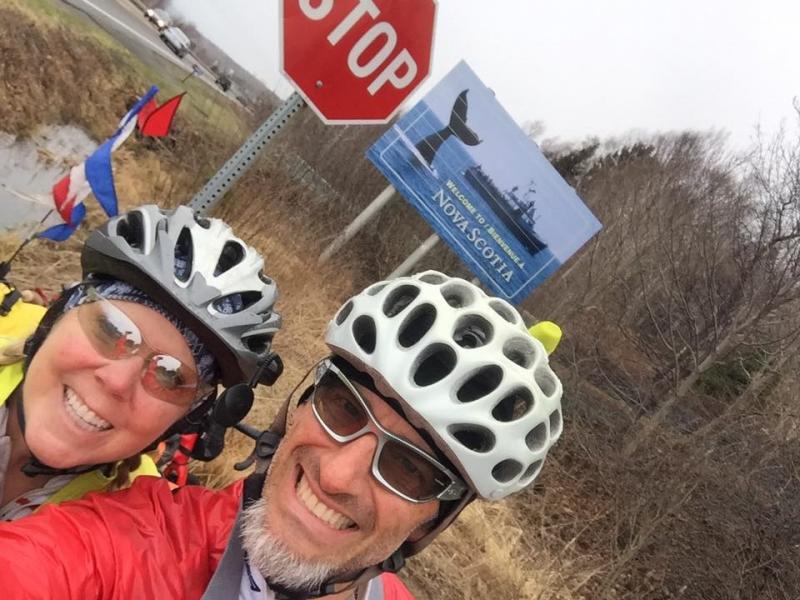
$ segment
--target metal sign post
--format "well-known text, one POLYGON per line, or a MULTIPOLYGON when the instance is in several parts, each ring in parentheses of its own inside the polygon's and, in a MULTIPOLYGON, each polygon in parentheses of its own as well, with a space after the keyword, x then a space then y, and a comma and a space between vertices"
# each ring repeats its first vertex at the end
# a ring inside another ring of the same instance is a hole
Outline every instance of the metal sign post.
POLYGON ((240 177, 251 167, 254 160, 294 114, 298 112, 306 104, 298 92, 293 92, 243 144, 234 154, 194 197, 188 205, 197 215, 205 215, 214 207, 240 177))
POLYGON ((318 264, 324 264, 365 226, 391 199, 394 195, 396 190, 393 185, 389 185, 346 227, 340 235, 336 237, 322 253, 318 260, 318 264))
POLYGON ((435 233, 430 236, 395 269, 392 273, 388 275, 387 279, 392 279, 407 275, 426 254, 438 244, 440 237, 435 233))

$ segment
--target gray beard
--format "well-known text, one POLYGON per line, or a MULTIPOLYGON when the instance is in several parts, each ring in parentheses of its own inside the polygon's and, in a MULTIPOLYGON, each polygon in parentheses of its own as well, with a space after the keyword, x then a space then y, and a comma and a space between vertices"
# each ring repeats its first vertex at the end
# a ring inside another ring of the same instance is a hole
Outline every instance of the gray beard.
POLYGON ((318 590, 321 585, 336 574, 336 566, 316 560, 311 563, 292 553, 281 540, 276 539, 269 530, 267 519, 267 501, 263 496, 245 509, 242 516, 242 544, 247 553, 249 564, 262 574, 268 582, 300 593, 318 590))

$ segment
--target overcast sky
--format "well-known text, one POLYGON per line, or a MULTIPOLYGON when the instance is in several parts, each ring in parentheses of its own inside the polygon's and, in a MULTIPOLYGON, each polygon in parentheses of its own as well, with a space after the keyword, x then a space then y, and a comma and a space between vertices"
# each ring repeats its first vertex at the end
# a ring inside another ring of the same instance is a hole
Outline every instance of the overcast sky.
MULTIPOLYGON (((792 119, 792 98, 800 95, 800 0, 560 0, 556 3, 537 0, 439 0, 432 75, 420 89, 424 92, 464 58, 519 123, 538 120, 545 122, 545 136, 576 140, 591 135, 621 135, 633 130, 723 129, 730 132, 733 145, 745 146, 758 122, 767 130, 774 130, 782 119, 792 119)), ((284 98, 292 89, 279 72, 278 0, 172 0, 174 10, 195 23, 202 32, 284 98)))

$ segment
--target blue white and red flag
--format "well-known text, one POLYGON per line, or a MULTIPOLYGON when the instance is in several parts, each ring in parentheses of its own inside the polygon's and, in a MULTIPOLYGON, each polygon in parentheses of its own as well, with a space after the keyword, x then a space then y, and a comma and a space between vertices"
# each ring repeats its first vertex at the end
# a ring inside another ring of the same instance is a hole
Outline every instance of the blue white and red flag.
POLYGON ((138 114, 157 94, 158 88, 154 86, 137 101, 120 122, 115 133, 96 149, 82 164, 72 167, 67 175, 53 186, 52 192, 55 209, 63 222, 40 232, 37 236, 55 241, 62 241, 71 236, 85 216, 86 210, 83 201, 92 191, 108 217, 116 215, 118 204, 111 161, 111 155, 130 135, 136 127, 138 114))

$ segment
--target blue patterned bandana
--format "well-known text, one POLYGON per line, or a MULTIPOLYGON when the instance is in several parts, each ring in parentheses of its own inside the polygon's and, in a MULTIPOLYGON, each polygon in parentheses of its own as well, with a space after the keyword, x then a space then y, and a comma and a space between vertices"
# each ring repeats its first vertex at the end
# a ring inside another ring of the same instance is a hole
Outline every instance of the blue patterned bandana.
MULTIPOLYGON (((116 300, 134 302, 154 310, 163 316, 175 326, 184 338, 194 359, 197 373, 200 379, 213 386, 219 381, 219 369, 214 357, 195 333, 162 306, 139 289, 125 282, 111 279, 93 282, 92 286, 99 295, 108 300, 116 300)), ((65 304, 64 312, 71 310, 85 300, 88 294, 85 286, 80 286, 72 294, 65 304)), ((198 405, 204 398, 194 400, 192 408, 198 405)))

